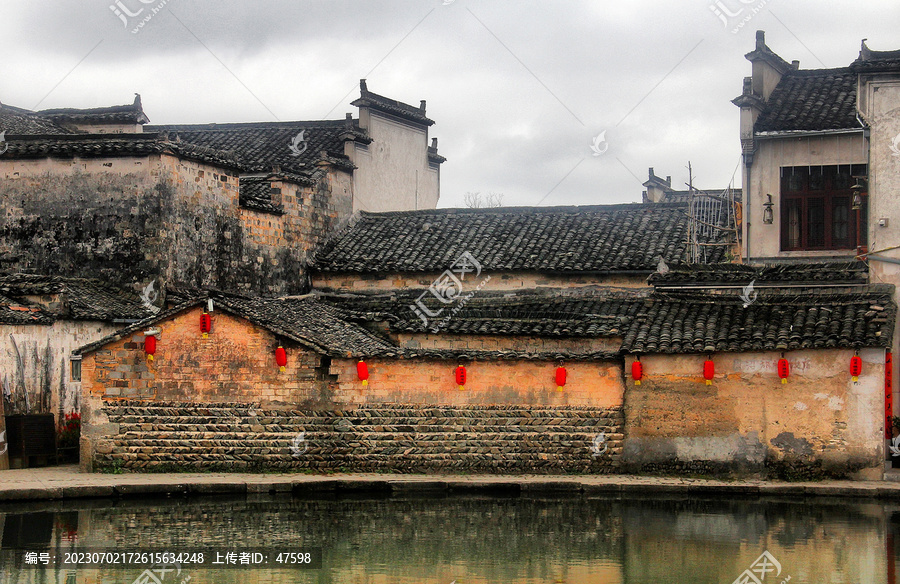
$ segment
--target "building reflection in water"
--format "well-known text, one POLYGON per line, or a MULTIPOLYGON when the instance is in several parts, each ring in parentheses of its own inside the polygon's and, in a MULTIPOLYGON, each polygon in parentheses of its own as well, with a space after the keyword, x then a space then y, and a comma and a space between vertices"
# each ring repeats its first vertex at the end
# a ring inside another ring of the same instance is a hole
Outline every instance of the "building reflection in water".
POLYGON ((132 583, 144 569, 34 567, 25 564, 23 549, 38 549, 58 554, 73 547, 107 550, 152 550, 277 548, 287 551, 318 546, 323 552, 322 570, 225 570, 182 565, 181 575, 168 574, 163 582, 282 583, 451 584, 495 583, 538 584, 731 583, 768 552, 755 569, 764 571, 764 582, 811 582, 896 584, 895 566, 900 538, 900 507, 865 502, 825 499, 787 500, 582 497, 541 499, 518 497, 373 498, 357 497, 308 499, 264 497, 233 499, 92 500, 18 504, 0 506, 0 582, 6 584, 69 583, 132 583))

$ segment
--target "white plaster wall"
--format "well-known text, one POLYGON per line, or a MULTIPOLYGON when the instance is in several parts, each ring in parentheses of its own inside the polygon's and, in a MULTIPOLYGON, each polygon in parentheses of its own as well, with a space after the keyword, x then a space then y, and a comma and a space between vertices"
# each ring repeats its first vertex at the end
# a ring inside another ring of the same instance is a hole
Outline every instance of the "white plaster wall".
MULTIPOLYGON (((123 325, 113 325, 101 322, 62 320, 50 325, 0 325, 0 388, 8 386, 12 394, 12 402, 23 403, 26 390, 31 408, 28 413, 53 413, 57 415, 79 411, 81 383, 72 381, 70 358, 73 350, 114 332, 123 325), (50 393, 50 412, 40 409, 42 394, 50 393)), ((6 414, 27 412, 22 411, 10 412, 8 400, 6 414)))
MULTIPOLYGON (((900 246, 900 154, 896 154, 892 148, 900 149, 900 139, 895 146, 894 141, 900 133, 900 79, 881 79, 861 83, 860 90, 861 115, 871 127, 870 140, 869 192, 870 201, 869 251, 900 262, 900 249, 891 249, 900 246), (887 227, 880 227, 877 221, 887 218, 887 227)), ((900 287, 900 265, 879 261, 869 258, 870 280, 874 283, 887 283, 900 287)), ((897 388, 899 366, 896 362, 897 349, 900 345, 900 327, 895 325, 893 344, 895 357, 894 376, 894 414, 900 409, 900 392, 897 388)), ((895 289, 894 302, 900 301, 900 293, 895 289)))
POLYGON ((855 133, 824 136, 809 136, 763 139, 758 139, 758 148, 747 182, 745 169, 745 200, 749 202, 749 214, 744 212, 745 253, 750 259, 769 258, 855 256, 855 250, 834 250, 781 252, 781 167, 867 164, 867 145, 861 130, 855 133), (770 224, 762 223, 763 205, 767 200, 766 194, 771 194, 774 205, 774 222, 770 224))
POLYGON ((148 157, 116 157, 80 159, 63 159, 43 158, 34 160, 0 159, 0 176, 8 179, 22 177, 47 175, 69 175, 77 173, 112 173, 121 174, 158 172, 159 162, 159 156, 154 156, 152 160, 148 157))
POLYGON ((354 172, 354 200, 353 211, 380 212, 436 208, 439 196, 439 172, 429 168, 427 160, 428 134, 426 129, 421 129, 371 111, 366 108, 360 108, 360 125, 367 129, 373 141, 366 146, 360 145, 351 146, 349 155, 358 168, 354 172))

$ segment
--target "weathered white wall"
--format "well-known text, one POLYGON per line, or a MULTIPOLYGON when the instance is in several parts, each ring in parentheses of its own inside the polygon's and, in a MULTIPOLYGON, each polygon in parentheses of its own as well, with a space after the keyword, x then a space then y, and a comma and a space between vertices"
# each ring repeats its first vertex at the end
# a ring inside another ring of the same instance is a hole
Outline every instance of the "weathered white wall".
POLYGON ((428 131, 364 108, 360 108, 360 126, 367 129, 373 141, 368 146, 348 143, 346 153, 357 166, 353 177, 354 211, 361 210, 375 212, 425 209, 435 209, 439 196, 439 172, 430 168, 427 159, 428 131))
POLYGON ((53 413, 57 415, 79 411, 81 384, 71 380, 70 357, 72 350, 101 338, 116 331, 122 325, 112 325, 104 322, 62 320, 50 325, 0 325, 0 386, 5 393, 7 386, 11 393, 10 400, 6 402, 6 414, 23 413, 53 413), (29 408, 25 409, 25 392, 27 392, 29 408))
MULTIPOLYGON (((859 93, 860 114, 870 126, 869 197, 869 252, 900 262, 900 249, 891 249, 900 246, 900 152, 896 153, 892 148, 900 149, 900 138, 895 145, 894 140, 900 136, 900 79, 879 79, 861 83, 859 93), (887 226, 882 227, 878 224, 880 219, 887 219, 887 226)), ((881 283, 888 283, 900 287, 900 265, 869 258, 870 281, 881 283)), ((900 406, 900 392, 894 382, 894 400, 895 416, 900 406)), ((895 325, 893 344, 896 353, 900 343, 900 327, 895 325)), ((899 366, 895 361, 894 380, 898 379, 899 366)), ((894 302, 900 301, 900 293, 895 289, 894 302)))
POLYGON ((758 147, 748 182, 745 169, 744 193, 745 201, 749 201, 749 214, 745 211, 743 217, 745 240, 745 256, 749 256, 751 261, 769 258, 855 256, 855 250, 792 251, 786 252, 781 251, 781 167, 867 164, 867 144, 861 131, 847 134, 758 139, 758 147), (767 200, 766 194, 772 194, 774 221, 771 225, 763 223, 763 205, 767 200))
MULTIPOLYGON (((466 281, 464 292, 518 290, 538 288, 567 288, 593 286, 602 286, 636 288, 647 288, 647 275, 579 275, 573 276, 510 271, 489 273, 485 270, 480 276, 466 281)), ((319 290, 358 291, 387 291, 409 289, 426 289, 440 277, 442 273, 383 273, 371 274, 316 272, 311 275, 312 287, 319 290)))

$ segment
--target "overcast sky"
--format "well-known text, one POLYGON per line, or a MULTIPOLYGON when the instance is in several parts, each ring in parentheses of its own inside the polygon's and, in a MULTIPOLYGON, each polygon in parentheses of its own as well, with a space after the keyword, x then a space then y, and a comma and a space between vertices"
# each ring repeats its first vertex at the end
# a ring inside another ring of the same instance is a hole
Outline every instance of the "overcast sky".
POLYGON ((358 79, 366 77, 371 91, 415 105, 427 99, 427 115, 437 122, 430 130, 447 162, 442 165, 442 207, 462 206, 465 192, 503 193, 503 206, 593 204, 639 201, 648 166, 683 189, 690 160, 699 188, 723 188, 731 181, 739 161, 738 110, 732 103, 751 67, 743 55, 753 49, 756 29, 766 30, 768 45, 787 61, 799 59, 802 68, 843 67, 857 57, 861 38, 874 50, 900 49, 900 5, 894 0, 855 2, 780 0, 605 1, 399 0, 2 0, 0 12, 4 41, 0 63, 0 102, 26 108, 93 107, 130 103, 138 92, 152 124, 337 119, 357 110, 348 104, 358 96, 358 79), (163 7, 137 30, 136 26, 157 6, 163 7))

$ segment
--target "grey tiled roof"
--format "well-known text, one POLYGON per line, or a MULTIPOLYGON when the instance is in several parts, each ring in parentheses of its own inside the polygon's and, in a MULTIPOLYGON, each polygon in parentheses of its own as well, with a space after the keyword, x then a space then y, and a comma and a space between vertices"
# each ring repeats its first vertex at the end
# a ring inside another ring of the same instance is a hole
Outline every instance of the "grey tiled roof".
POLYGON ((434 125, 434 121, 426 117, 424 107, 420 108, 389 98, 368 91, 366 82, 363 78, 360 82, 360 89, 361 97, 350 104, 359 107, 367 107, 394 115, 404 119, 422 124, 426 126, 434 125))
POLYGON ((399 350, 396 346, 368 331, 359 325, 342 318, 342 313, 338 308, 318 302, 314 297, 286 298, 254 298, 215 292, 204 292, 201 297, 196 297, 154 316, 124 328, 118 332, 79 348, 74 353, 79 354, 90 352, 112 341, 119 339, 200 304, 206 305, 207 298, 213 298, 214 311, 223 311, 246 319, 278 336, 297 342, 321 353, 341 357, 353 357, 383 355, 397 355, 399 350))
POLYGON ((809 290, 798 292, 760 292, 755 301, 746 306, 738 291, 715 293, 691 292, 676 292, 656 293, 625 337, 622 346, 623 353, 686 353, 764 351, 839 348, 890 347, 897 307, 891 299, 893 286, 876 286, 863 292, 845 293, 818 293, 809 290))
POLYGON ((172 125, 145 126, 145 132, 166 132, 171 139, 216 150, 233 152, 242 162, 242 170, 249 172, 271 172, 276 166, 284 171, 307 175, 317 170, 315 164, 321 158, 322 151, 326 152, 329 160, 339 167, 349 170, 355 168, 344 154, 344 140, 351 139, 366 143, 371 141, 352 119, 327 121, 250 123, 172 125), (296 139, 296 151, 290 148, 296 139), (303 132, 302 140, 297 138, 303 132))
POLYGON ((272 203, 271 187, 271 179, 264 177, 241 177, 239 187, 239 202, 242 206, 260 211, 281 215, 284 214, 284 208, 272 203))
MULTIPOLYGON (((377 213, 361 212, 357 218, 323 245, 311 260, 311 268, 324 272, 379 273, 444 272, 463 252, 469 252, 488 271, 527 271, 547 273, 613 272, 654 272, 661 255, 667 262, 678 263, 687 261, 688 204, 662 204, 653 205, 637 204, 570 207, 519 207, 480 209, 443 209, 420 211, 377 213)), ((723 261, 726 246, 710 246, 710 261, 723 261)))
POLYGON ((61 125, 86 123, 119 124, 144 124, 150 122, 143 111, 139 94, 137 95, 133 103, 125 105, 84 109, 68 108, 41 110, 37 115, 55 122, 61 125))
POLYGON ((243 317, 277 334, 311 346, 317 347, 325 353, 346 357, 381 354, 394 351, 396 347, 358 325, 343 319, 340 311, 334 307, 323 304, 310 297, 297 299, 245 298, 230 296, 218 296, 216 306, 224 307, 233 313, 243 317))
MULTIPOLYGON (((724 198, 728 195, 727 190, 700 190, 692 192, 687 190, 669 190, 665 192, 664 203, 688 203, 694 198, 698 196, 710 196, 718 198, 724 198)), ((742 201, 742 188, 731 189, 731 194, 736 202, 742 201)), ((653 204, 645 200, 644 204, 653 204)))
POLYGON ((865 285, 868 281, 868 266, 863 262, 805 262, 801 263, 785 263, 762 265, 730 264, 698 265, 687 265, 669 266, 670 270, 665 274, 653 273, 647 282, 655 286, 736 284, 744 285, 754 282, 758 285, 767 284, 788 284, 792 285, 813 284, 839 285, 844 284, 865 285))
MULTIPOLYGON (((697 291, 652 291, 648 289, 613 289, 598 287, 509 294, 479 292, 440 328, 441 334, 502 335, 541 338, 623 338, 619 353, 686 353, 791 350, 806 348, 886 347, 890 345, 896 311, 891 295, 892 286, 872 286, 854 290, 762 289, 754 296, 755 300, 745 308, 741 290, 697 291)), ((427 333, 429 327, 440 320, 440 315, 427 327, 409 307, 422 291, 404 291, 393 295, 324 295, 322 301, 343 308, 346 318, 370 321, 386 321, 392 333, 427 333)))
POLYGON ((851 65, 852 70, 862 73, 866 73, 879 71, 900 71, 900 50, 882 51, 873 51, 866 46, 865 40, 863 40, 859 56, 851 65))
POLYGON ((231 152, 221 151, 183 142, 170 141, 167 136, 149 133, 127 134, 117 134, 26 135, 7 137, 8 150, 2 158, 25 159, 52 157, 94 157, 145 156, 162 153, 172 153, 186 158, 209 163, 217 166, 234 169, 242 169, 247 163, 231 152))
POLYGON ((61 299, 58 309, 45 311, 55 318, 63 318, 77 320, 95 320, 109 322, 127 320, 137 320, 146 318, 152 314, 142 303, 139 296, 132 291, 97 280, 25 274, 0 275, 0 294, 23 302, 23 297, 30 296, 60 295, 61 299))
POLYGON ((5 132, 7 140, 14 135, 20 135, 39 134, 43 135, 54 134, 69 134, 71 131, 56 124, 50 120, 43 118, 31 111, 0 103, 0 132, 5 132))
POLYGON ((769 97, 765 107, 756 121, 754 128, 754 132, 811 131, 845 129, 862 129, 856 117, 857 74, 849 68, 814 70, 791 70, 784 75, 769 97))
MULTIPOLYGON (((748 306, 737 291, 652 291, 648 289, 613 289, 598 287, 536 291, 512 294, 478 293, 441 328, 441 334, 488 335, 540 338, 603 338, 622 341, 620 347, 593 353, 501 350, 446 350, 403 348, 368 329, 387 323, 387 333, 430 333, 408 307, 421 291, 404 291, 391 295, 356 295, 284 298, 250 298, 211 292, 216 309, 244 318, 285 339, 293 340, 321 353, 339 357, 431 358, 436 359, 607 359, 623 354, 733 352, 839 348, 890 347, 896 312, 892 286, 880 285, 849 291, 797 289, 789 290, 762 289, 748 306)), ((86 353, 206 301, 196 298, 75 351, 86 353)))
MULTIPOLYGON (((514 292, 478 292, 439 327, 442 332, 454 334, 531 336, 536 337, 622 337, 641 310, 643 301, 649 296, 651 288, 630 288, 586 287, 572 289, 529 290, 514 292)), ((455 304, 448 307, 427 325, 410 307, 422 295, 422 290, 403 290, 390 294, 322 295, 322 302, 342 308, 346 317, 368 321, 386 321, 392 332, 427 332, 439 323, 455 304)), ((440 310, 441 305, 426 294, 425 304, 433 312, 440 310)))
POLYGON ((26 325, 42 324, 47 325, 52 324, 55 320, 52 315, 38 306, 25 300, 16 299, 0 294, 0 324, 19 325, 26 325))

